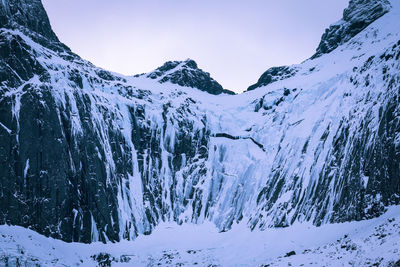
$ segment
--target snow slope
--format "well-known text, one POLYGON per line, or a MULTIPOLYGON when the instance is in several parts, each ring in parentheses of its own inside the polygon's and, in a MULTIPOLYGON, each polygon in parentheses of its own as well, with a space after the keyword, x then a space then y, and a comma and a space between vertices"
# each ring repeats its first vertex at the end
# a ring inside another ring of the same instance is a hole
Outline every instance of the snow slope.
POLYGON ((256 231, 274 227, 284 227, 301 222, 317 225, 374 218, 383 214, 388 206, 400 204, 400 124, 399 120, 400 50, 400 4, 398 0, 391 0, 391 10, 332 52, 290 67, 297 70, 294 75, 240 95, 211 95, 196 89, 150 79, 145 76, 129 77, 99 69, 61 46, 37 41, 36 35, 18 27, 4 27, 0 29, 1 62, 1 77, 8 77, 0 82, 0 184, 0 223, 28 227, 42 234, 70 242, 109 242, 137 239, 152 232, 164 223, 215 225, 218 231, 227 231, 240 225, 256 231))
POLYGON ((0 226, 0 265, 4 266, 7 262, 11 266, 16 265, 17 261, 22 265, 33 266, 36 262, 44 266, 182 266, 309 266, 314 264, 318 266, 393 266, 400 263, 400 211, 399 207, 391 207, 387 213, 379 218, 366 221, 325 225, 321 227, 316 227, 310 224, 298 223, 288 228, 280 229, 269 229, 265 231, 250 231, 244 224, 235 226, 230 232, 219 233, 215 226, 209 223, 201 225, 188 224, 180 226, 173 223, 164 223, 159 225, 150 236, 142 236, 133 241, 124 241, 112 244, 94 243, 90 244, 68 243, 53 239, 44 237, 30 230, 15 226, 0 226))

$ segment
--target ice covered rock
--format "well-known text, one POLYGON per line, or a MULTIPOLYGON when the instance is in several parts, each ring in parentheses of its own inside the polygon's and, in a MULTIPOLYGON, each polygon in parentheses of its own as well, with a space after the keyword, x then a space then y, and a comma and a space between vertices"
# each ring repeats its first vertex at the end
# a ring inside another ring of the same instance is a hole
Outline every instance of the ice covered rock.
POLYGON ((216 95, 223 93, 230 94, 234 94, 233 92, 225 89, 216 81, 212 78, 208 72, 204 72, 203 70, 198 68, 197 64, 193 59, 188 59, 184 61, 169 61, 146 76, 152 79, 157 79, 160 83, 171 82, 171 83, 194 88, 216 95))
POLYGON ((250 91, 262 86, 265 86, 277 81, 292 77, 296 72, 296 69, 292 67, 286 66, 282 66, 278 67, 273 67, 264 72, 259 79, 256 84, 254 84, 249 87, 248 87, 247 91, 250 91))
POLYGON ((332 51, 342 44, 348 41, 364 29, 373 22, 385 14, 390 10, 391 6, 390 2, 387 0, 351 0, 348 7, 343 11, 343 18, 329 27, 322 36, 321 41, 315 53, 312 58, 315 58, 332 51))
MULTIPOLYGON (((9 15, 0 32, 0 223, 28 227, 42 234, 69 241, 83 242, 131 240, 142 234, 150 234, 159 223, 173 221, 179 224, 212 222, 221 231, 227 231, 236 223, 241 222, 251 228, 285 227, 295 222, 311 221, 315 224, 367 219, 381 215, 389 205, 400 204, 400 170, 399 75, 400 63, 399 19, 400 6, 393 0, 393 9, 382 18, 384 25, 375 22, 380 31, 354 36, 354 45, 295 66, 270 69, 261 81, 260 89, 237 96, 211 96, 201 90, 216 94, 222 90, 210 76, 199 69, 194 61, 169 62, 150 74, 138 77, 129 77, 105 71, 73 54, 38 28, 11 22, 15 20, 9 15)), ((12 5, 3 1, 3 9, 12 5)))
POLYGON ((0 28, 16 28, 22 26, 21 30, 25 28, 34 33, 41 35, 49 40, 54 41, 59 41, 52 29, 46 12, 40 0, 2 0, 0 3, 0 28))

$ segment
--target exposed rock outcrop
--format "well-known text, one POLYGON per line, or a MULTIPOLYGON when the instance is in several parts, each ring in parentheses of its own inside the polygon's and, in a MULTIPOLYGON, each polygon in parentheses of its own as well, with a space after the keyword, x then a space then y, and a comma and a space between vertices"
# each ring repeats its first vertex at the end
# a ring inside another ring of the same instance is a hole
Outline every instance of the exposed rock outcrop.
POLYGON ((209 73, 202 70, 198 68, 197 64, 194 60, 188 59, 184 61, 169 61, 146 76, 152 79, 157 79, 160 83, 171 82, 171 83, 194 88, 216 95, 223 93, 230 94, 236 94, 233 92, 225 89, 216 81, 212 78, 209 73))
POLYGON ((214 94, 223 93, 222 87, 192 61, 168 62, 152 73, 136 78, 111 73, 96 67, 72 53, 55 39, 44 25, 32 18, 18 20, 20 12, 32 16, 29 10, 42 7, 37 0, 19 0, 15 2, 3 1, 1 6, 7 20, 0 30, 0 223, 25 226, 43 234, 68 241, 87 242, 132 239, 141 234, 150 234, 156 225, 164 221, 173 221, 179 224, 212 222, 222 231, 228 231, 233 224, 244 220, 250 228, 285 227, 297 221, 311 221, 316 224, 366 219, 381 215, 389 205, 400 204, 400 126, 399 122, 400 110, 400 41, 398 37, 400 8, 385 15, 387 28, 382 28, 372 39, 367 35, 354 36, 360 45, 343 52, 338 59, 332 54, 321 55, 316 71, 312 59, 294 67, 279 67, 268 70, 259 81, 260 91, 233 97, 230 104, 228 97, 212 97, 207 94, 190 94, 192 87, 214 94), (12 11, 7 10, 27 3, 26 11, 12 11), (279 80, 280 86, 268 85, 279 80))
POLYGON ((270 84, 279 80, 283 80, 291 77, 297 73, 296 69, 292 67, 284 66, 280 66, 282 67, 273 67, 264 72, 259 79, 256 84, 254 84, 249 87, 248 87, 247 91, 249 91, 253 90, 262 86, 266 86, 270 84))
POLYGON ((311 58, 316 58, 322 55, 330 52, 337 48, 340 45, 346 42, 359 33, 373 22, 388 12, 391 6, 389 0, 350 0, 349 6, 343 11, 343 18, 329 27, 322 36, 321 41, 315 53, 311 58))

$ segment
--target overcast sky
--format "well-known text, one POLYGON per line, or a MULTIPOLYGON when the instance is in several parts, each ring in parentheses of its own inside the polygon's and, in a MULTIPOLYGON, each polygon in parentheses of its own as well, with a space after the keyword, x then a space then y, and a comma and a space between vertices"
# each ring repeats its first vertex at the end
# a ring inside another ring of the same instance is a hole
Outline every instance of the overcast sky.
POLYGON ((194 59, 202 69, 210 73, 224 88, 239 92, 256 82, 260 75, 270 67, 298 63, 310 57, 314 52, 326 27, 341 18, 343 9, 347 6, 348 0, 282 0, 278 1, 264 0, 115 0, 43 0, 54 30, 60 39, 76 53, 100 67, 127 75, 149 72, 169 60, 183 60, 189 58, 194 59))

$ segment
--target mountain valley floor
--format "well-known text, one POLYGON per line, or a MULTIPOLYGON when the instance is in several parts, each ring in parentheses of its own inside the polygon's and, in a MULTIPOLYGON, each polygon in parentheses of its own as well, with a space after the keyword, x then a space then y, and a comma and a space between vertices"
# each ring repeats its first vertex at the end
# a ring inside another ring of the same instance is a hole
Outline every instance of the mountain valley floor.
POLYGON ((251 231, 243 224, 234 225, 232 231, 221 233, 210 223, 199 225, 192 225, 188 224, 180 226, 173 223, 165 223, 158 226, 151 236, 139 236, 136 240, 104 244, 99 242, 90 244, 74 243, 67 243, 40 235, 33 231, 21 227, 4 225, 0 226, 0 266, 314 266, 400 266, 400 206, 391 206, 382 217, 364 221, 325 225, 320 227, 316 227, 310 224, 296 224, 290 227, 270 229, 263 231, 251 231))

